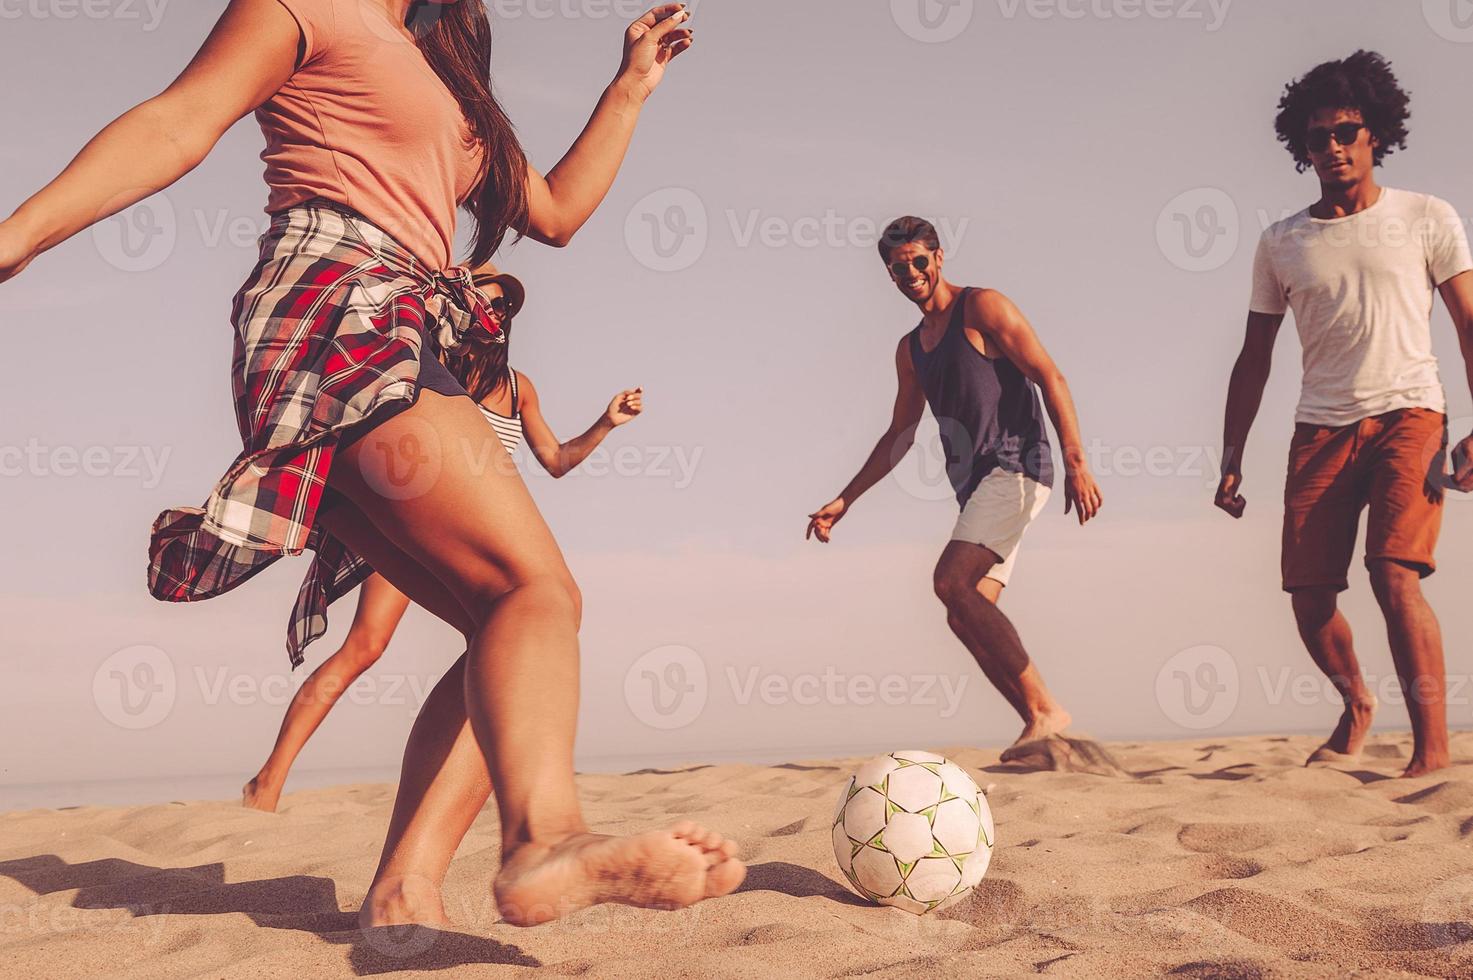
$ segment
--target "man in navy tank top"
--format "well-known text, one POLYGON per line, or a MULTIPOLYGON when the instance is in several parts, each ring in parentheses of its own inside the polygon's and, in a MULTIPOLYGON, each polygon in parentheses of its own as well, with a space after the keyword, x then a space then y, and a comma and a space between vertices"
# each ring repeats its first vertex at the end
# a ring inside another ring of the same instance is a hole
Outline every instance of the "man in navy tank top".
POLYGON ((934 590, 946 608, 949 626, 1025 723, 1020 738, 1003 756, 1003 761, 1045 760, 1057 766, 1069 755, 1035 750, 1068 728, 1071 717, 1050 693, 1009 620, 997 606, 1002 591, 1012 578, 1025 530, 1045 506, 1054 483, 1053 459, 1044 421, 1045 405, 1063 446, 1065 513, 1074 512, 1081 526, 1099 513, 1103 498, 1086 463, 1075 409, 1066 381, 1018 308, 1000 291, 957 287, 943 278, 944 252, 931 222, 907 216, 891 223, 880 240, 880 253, 896 286, 923 314, 922 322, 901 340, 895 353, 899 388, 891 423, 860 471, 838 497, 811 515, 807 534, 825 543, 856 500, 895 468, 914 443, 915 431, 928 404, 939 425, 949 478, 961 508, 960 517, 934 571, 934 590))

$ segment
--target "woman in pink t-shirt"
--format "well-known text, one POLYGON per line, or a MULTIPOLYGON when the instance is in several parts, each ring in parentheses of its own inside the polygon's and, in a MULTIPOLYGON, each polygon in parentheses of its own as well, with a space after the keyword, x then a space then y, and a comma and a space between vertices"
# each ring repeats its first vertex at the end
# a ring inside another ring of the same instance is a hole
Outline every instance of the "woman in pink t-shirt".
POLYGON ((457 846, 495 788, 503 845, 494 894, 507 922, 532 925, 599 901, 672 908, 733 891, 745 875, 732 843, 690 822, 627 839, 591 834, 582 819, 573 779, 581 599, 557 545, 516 473, 479 462, 504 451, 472 400, 434 368, 434 354, 498 339, 498 328, 465 266, 449 264, 456 206, 464 207, 476 222, 469 267, 487 262, 508 233, 563 246, 602 202, 624 157, 642 106, 692 39, 684 5, 663 3, 628 27, 619 70, 572 149, 545 177, 529 165, 490 87, 490 28, 483 3, 397 0, 232 0, 194 60, 165 92, 125 113, 96 136, 59 176, 0 223, 0 282, 19 274, 40 253, 171 184, 198 165, 235 120, 253 110, 262 127, 271 219, 256 266, 233 300, 235 413, 245 447, 201 507, 164 511, 150 536, 150 591, 165 601, 194 601, 227 592, 283 556, 315 552, 287 631, 292 663, 326 627, 326 607, 375 572, 464 634, 467 648, 429 696, 408 741, 396 804, 377 873, 359 914, 363 926, 446 923, 440 888, 457 846))

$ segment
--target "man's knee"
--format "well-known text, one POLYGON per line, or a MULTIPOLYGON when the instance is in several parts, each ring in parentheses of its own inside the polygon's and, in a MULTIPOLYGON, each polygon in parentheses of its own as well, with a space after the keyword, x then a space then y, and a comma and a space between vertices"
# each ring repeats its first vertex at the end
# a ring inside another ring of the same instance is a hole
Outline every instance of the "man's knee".
POLYGON ((1322 627, 1336 614, 1338 606, 1338 590, 1327 587, 1314 587, 1295 590, 1291 595, 1294 614, 1301 630, 1313 631, 1322 627))
POLYGON ((1420 570, 1407 564, 1387 559, 1371 560, 1369 570, 1373 591, 1382 609, 1389 613, 1403 610, 1421 601, 1422 597, 1420 570))

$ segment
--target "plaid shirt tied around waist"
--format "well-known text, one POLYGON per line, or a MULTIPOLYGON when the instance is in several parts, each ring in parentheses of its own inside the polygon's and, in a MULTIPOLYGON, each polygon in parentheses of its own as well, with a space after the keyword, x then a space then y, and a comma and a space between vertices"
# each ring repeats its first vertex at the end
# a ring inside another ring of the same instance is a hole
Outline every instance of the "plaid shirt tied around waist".
POLYGON ((448 352, 458 350, 474 332, 506 341, 466 268, 429 269, 386 232, 343 205, 318 199, 277 213, 262 238, 259 262, 234 299, 233 396, 243 449, 201 507, 164 511, 152 526, 148 589, 159 600, 188 603, 227 593, 281 557, 315 552, 288 623, 287 649, 293 668, 304 662, 303 649, 327 630, 327 607, 373 573, 365 561, 314 523, 342 432, 393 401, 414 399, 421 346, 426 336, 448 352))

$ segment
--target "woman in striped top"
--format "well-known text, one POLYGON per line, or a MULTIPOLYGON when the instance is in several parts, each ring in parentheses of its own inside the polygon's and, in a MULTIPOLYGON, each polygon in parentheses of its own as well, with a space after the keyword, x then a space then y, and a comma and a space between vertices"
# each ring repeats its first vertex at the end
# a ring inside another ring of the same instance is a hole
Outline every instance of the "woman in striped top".
MULTIPOLYGON (((525 289, 519 280, 488 265, 475 270, 471 279, 487 300, 487 307, 504 340, 472 342, 455 355, 441 354, 442 362, 470 394, 505 446, 509 461, 525 438, 532 455, 554 478, 561 478, 582 463, 613 430, 642 413, 642 388, 626 390, 615 396, 601 417, 585 433, 566 443, 560 443, 543 417, 536 390, 529 378, 508 365, 512 320, 525 304, 525 289)), ((343 645, 308 677, 290 704, 268 760, 243 789, 243 804, 274 813, 291 764, 344 692, 383 655, 411 600, 376 572, 363 581, 355 617, 343 645)))

